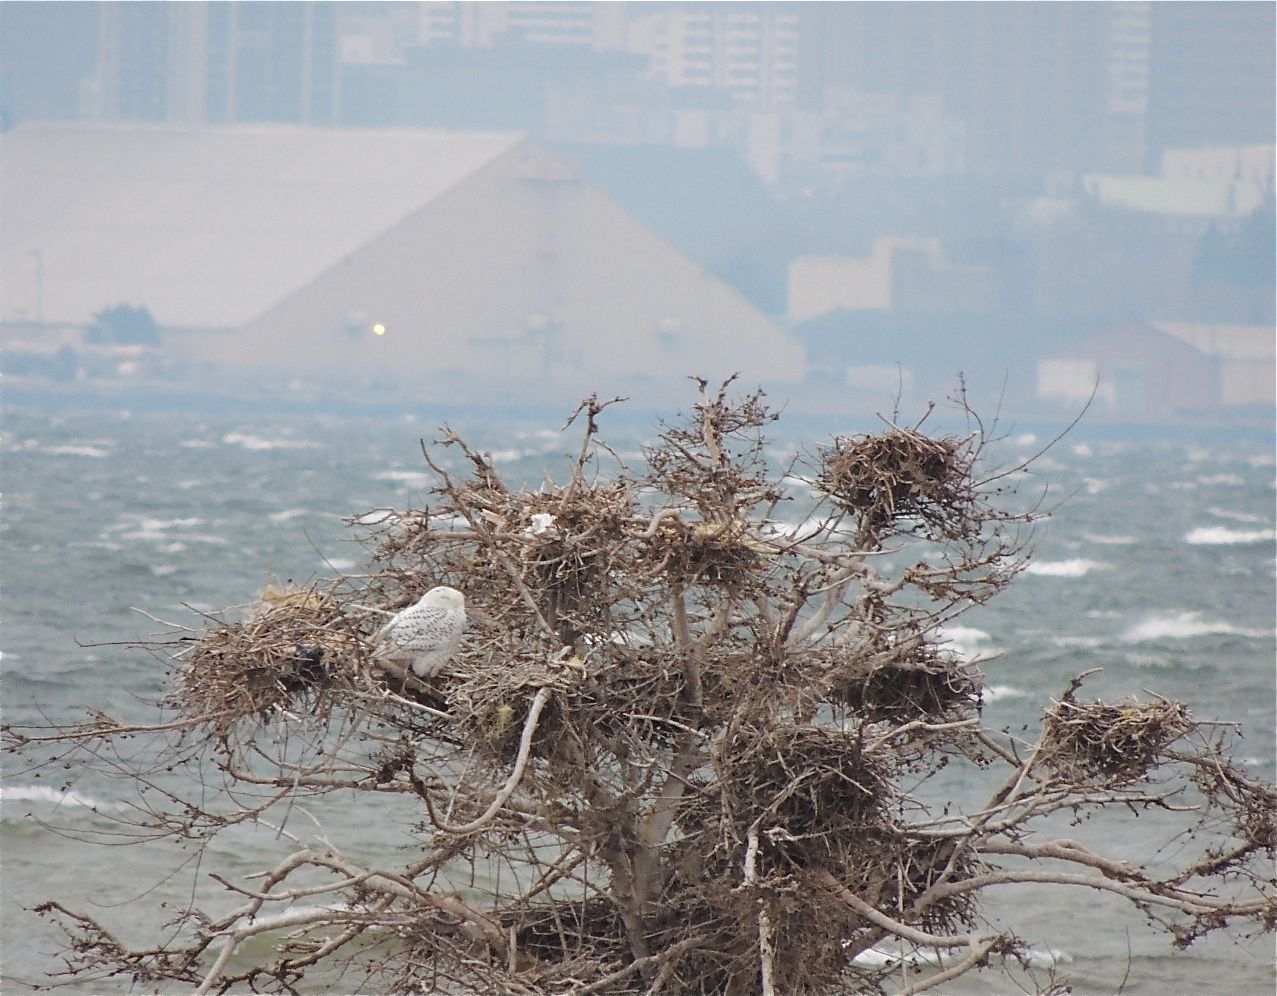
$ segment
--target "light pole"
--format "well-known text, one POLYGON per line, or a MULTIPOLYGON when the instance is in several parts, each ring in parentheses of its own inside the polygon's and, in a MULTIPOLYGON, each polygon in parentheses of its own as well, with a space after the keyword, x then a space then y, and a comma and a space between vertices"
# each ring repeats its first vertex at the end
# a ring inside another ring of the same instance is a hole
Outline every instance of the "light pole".
POLYGON ((32 249, 29 254, 36 260, 36 300, 35 315, 36 323, 42 325, 43 321, 44 271, 43 257, 40 249, 32 249))

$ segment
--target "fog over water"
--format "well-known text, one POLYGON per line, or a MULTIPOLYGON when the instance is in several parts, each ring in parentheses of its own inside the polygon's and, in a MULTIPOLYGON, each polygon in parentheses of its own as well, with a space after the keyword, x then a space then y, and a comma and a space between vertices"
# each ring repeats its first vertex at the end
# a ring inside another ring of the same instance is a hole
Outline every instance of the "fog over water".
POLYGON ((65 390, 148 391, 362 405, 409 398, 563 408, 593 389, 671 402, 687 373, 722 377, 737 369, 810 411, 872 414, 897 394, 912 408, 966 386, 984 406, 1067 419, 1096 391, 1092 418, 1128 422, 1272 425, 1274 282, 1274 7, 1261 3, 718 3, 100 4, 9 2, 0 7, 5 300, 0 307, 6 374, 65 390))

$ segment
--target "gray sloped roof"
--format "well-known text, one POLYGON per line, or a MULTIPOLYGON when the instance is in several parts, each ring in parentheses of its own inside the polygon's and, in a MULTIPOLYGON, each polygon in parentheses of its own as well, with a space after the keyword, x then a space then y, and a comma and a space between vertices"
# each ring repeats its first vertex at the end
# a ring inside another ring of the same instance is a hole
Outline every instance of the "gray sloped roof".
POLYGON ((1 318, 35 317, 39 268, 43 270, 43 317, 48 321, 85 322, 100 309, 121 303, 147 306, 162 325, 236 327, 518 144, 525 136, 516 132, 361 131, 263 126, 206 128, 26 124, 0 137, 0 265, 5 276, 1 318))

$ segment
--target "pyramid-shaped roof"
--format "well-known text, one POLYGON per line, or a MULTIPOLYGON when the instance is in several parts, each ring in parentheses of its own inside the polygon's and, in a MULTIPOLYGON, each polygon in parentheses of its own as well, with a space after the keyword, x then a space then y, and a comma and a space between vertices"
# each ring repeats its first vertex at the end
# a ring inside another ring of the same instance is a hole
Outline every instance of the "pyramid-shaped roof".
POLYGON ((519 144, 525 136, 516 132, 447 132, 412 130, 341 130, 263 126, 180 128, 133 125, 26 124, 0 137, 0 259, 6 276, 1 318, 83 323, 104 307, 125 303, 147 306, 162 325, 234 328, 256 317, 279 300, 519 144))

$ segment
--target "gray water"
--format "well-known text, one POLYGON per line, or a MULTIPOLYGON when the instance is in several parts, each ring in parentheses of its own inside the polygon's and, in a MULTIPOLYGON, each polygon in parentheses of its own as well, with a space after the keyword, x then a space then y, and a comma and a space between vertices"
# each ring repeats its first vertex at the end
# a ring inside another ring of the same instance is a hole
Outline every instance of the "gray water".
MULTIPOLYGON (((354 420, 302 415, 72 414, 23 410, 4 416, 3 617, 3 719, 12 724, 71 723, 91 707, 142 720, 165 687, 164 664, 146 653, 108 644, 145 638, 160 627, 132 609, 195 626, 197 613, 248 601, 265 583, 354 571, 365 557, 341 518, 381 506, 421 502, 428 484, 416 441, 434 436, 435 424, 412 417, 354 420)), ((948 630, 955 648, 982 661, 991 690, 983 714, 992 729, 1032 723, 1073 674, 1103 667, 1084 687, 1088 696, 1117 697, 1150 689, 1187 702, 1195 718, 1241 722, 1240 756, 1256 776, 1274 776, 1274 465, 1272 440, 1113 439, 1081 427, 1037 464, 1035 480, 1064 502, 1037 535, 1035 565, 1006 593, 948 630)), ((160 902, 227 905, 208 871, 233 874, 261 866, 284 847, 269 831, 242 829, 207 852, 198 867, 170 846, 98 847, 73 839, 86 829, 105 828, 119 788, 75 769, 36 776, 6 760, 0 815, 4 993, 25 991, 60 963, 61 935, 25 909, 49 897, 96 914, 135 943, 149 939, 167 919, 160 902)), ((1270 994, 1274 987, 1272 938, 1246 942, 1219 935, 1179 954, 1119 902, 1018 887, 999 895, 990 913, 1032 943, 1043 971, 1051 964, 1080 992, 1270 994)), ((577 442, 544 425, 474 421, 460 427, 495 455, 508 481, 539 481, 542 469, 559 470, 577 442)), ((331 799, 321 817, 329 836, 353 855, 393 863, 414 843, 407 829, 415 815, 403 800, 378 800, 377 818, 331 799)), ((1150 816, 1085 829, 1122 857, 1139 855, 1170 829, 1150 816)), ((945 991, 1006 992, 1008 981, 992 975, 945 991)), ((1024 433, 1002 444, 1007 460, 1032 452, 1040 443, 1024 433)), ((72 992, 129 992, 129 980, 104 980, 72 992)), ((610 437, 631 453, 638 451, 637 429, 610 437)), ((782 436, 777 455, 798 441, 782 436)))

